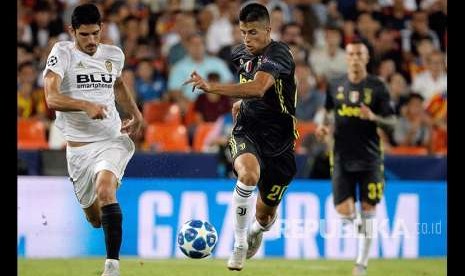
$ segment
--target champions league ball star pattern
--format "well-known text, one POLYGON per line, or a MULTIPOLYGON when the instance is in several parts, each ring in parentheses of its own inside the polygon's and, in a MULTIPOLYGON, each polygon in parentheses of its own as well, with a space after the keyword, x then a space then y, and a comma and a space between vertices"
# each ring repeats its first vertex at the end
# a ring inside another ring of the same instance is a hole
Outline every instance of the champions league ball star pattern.
POLYGON ((215 228, 208 222, 199 220, 190 220, 183 224, 181 229, 178 234, 177 242, 180 249, 187 257, 197 259, 204 258, 210 255, 216 244, 218 239, 217 232, 215 228))

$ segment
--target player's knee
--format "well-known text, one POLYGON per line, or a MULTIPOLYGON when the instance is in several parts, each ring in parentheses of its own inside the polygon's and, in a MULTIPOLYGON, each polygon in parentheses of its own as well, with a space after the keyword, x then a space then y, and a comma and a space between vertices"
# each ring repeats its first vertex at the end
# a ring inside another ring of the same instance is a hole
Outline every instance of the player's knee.
POLYGON ((101 206, 115 202, 116 198, 114 189, 113 189, 108 185, 100 185, 97 189, 97 197, 101 205, 101 206))
POLYGON ((362 209, 364 212, 368 212, 375 211, 376 207, 376 205, 373 205, 367 202, 362 202, 362 209))
POLYGON ((251 186, 253 186, 257 184, 259 180, 259 173, 256 172, 252 170, 248 170, 244 169, 238 173, 238 177, 239 181, 240 181, 246 185, 251 186))
POLYGON ((348 204, 340 204, 334 207, 339 215, 348 217, 352 215, 353 215, 353 211, 348 204))

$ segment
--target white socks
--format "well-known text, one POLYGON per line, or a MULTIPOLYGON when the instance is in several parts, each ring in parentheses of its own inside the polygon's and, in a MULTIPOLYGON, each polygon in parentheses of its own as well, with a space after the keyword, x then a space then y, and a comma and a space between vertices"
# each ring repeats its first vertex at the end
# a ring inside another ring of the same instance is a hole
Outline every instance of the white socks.
POLYGON ((366 212, 362 210, 361 217, 361 225, 359 226, 358 237, 358 251, 357 256, 356 263, 362 265, 366 267, 368 263, 368 258, 371 246, 373 235, 373 224, 375 216, 375 211, 366 212))
POLYGON ((350 229, 354 227, 354 221, 356 218, 355 212, 354 214, 348 215, 350 216, 341 215, 340 218, 342 222, 341 229, 341 235, 343 238, 348 237, 354 233, 353 229, 350 229))
POLYGON ((251 196, 256 186, 248 186, 244 184, 238 180, 236 184, 235 189, 233 193, 233 198, 232 205, 234 212, 233 221, 235 241, 235 245, 242 245, 247 243, 247 234, 248 224, 250 220, 251 212, 251 204, 253 200, 251 196))

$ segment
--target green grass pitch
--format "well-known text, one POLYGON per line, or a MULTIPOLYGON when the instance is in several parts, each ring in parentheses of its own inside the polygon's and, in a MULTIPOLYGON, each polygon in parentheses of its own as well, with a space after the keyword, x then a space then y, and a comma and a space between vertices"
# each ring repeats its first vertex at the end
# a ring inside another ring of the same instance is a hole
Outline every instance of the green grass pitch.
MULTIPOLYGON (((351 276, 353 261, 318 260, 294 260, 274 259, 248 260, 244 269, 240 272, 229 272, 226 267, 226 260, 218 259, 207 259, 197 260, 185 259, 151 260, 132 258, 122 258, 121 263, 121 276, 154 276, 158 275, 169 276, 221 276, 225 275, 232 276, 280 276, 287 275, 291 276, 308 275, 339 276, 351 276)), ((18 276, 101 276, 104 259, 27 259, 19 258, 18 263, 18 276)), ((368 272, 368 276, 412 276, 439 276, 446 275, 446 258, 437 258, 435 259, 378 259, 370 260, 368 272)))

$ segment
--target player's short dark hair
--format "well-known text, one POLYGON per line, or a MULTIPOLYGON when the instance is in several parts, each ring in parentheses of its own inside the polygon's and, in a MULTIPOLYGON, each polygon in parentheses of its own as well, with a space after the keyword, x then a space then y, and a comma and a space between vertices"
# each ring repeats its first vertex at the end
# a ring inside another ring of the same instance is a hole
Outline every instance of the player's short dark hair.
POLYGON ((240 21, 245 23, 259 21, 265 21, 268 23, 270 22, 270 18, 269 13, 266 7, 263 5, 256 3, 251 3, 241 8, 239 16, 240 21))
POLYGON ((78 6, 73 10, 72 17, 71 21, 73 29, 77 29, 82 25, 91 25, 95 24, 100 25, 101 23, 101 16, 99 11, 97 7, 93 4, 85 4, 78 6))

